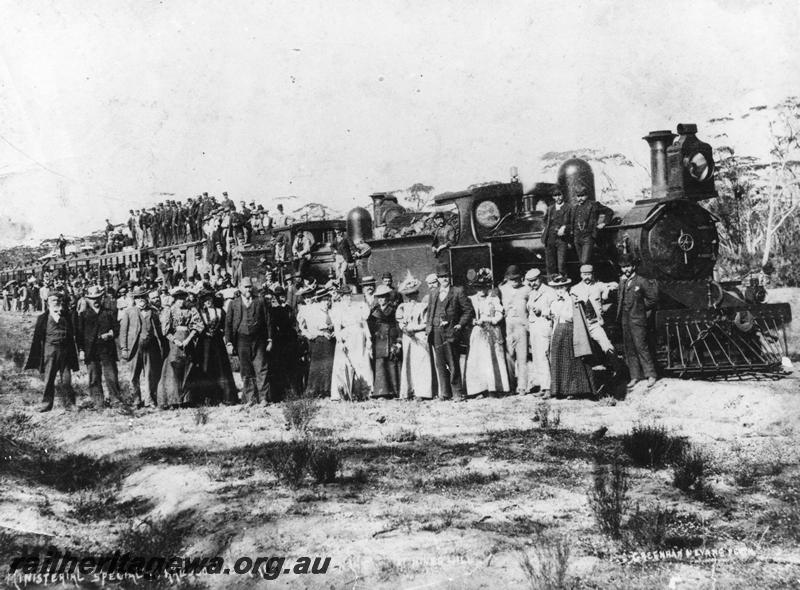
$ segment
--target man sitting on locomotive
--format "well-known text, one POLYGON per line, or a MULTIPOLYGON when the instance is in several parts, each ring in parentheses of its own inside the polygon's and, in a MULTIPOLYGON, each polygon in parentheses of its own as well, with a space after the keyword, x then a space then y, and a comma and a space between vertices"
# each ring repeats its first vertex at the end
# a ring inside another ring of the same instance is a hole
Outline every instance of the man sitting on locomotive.
POLYGON ((545 247, 546 269, 547 275, 552 276, 556 274, 566 275, 566 260, 572 223, 573 207, 564 201, 563 192, 556 186, 553 193, 554 202, 548 206, 544 219, 544 224, 542 232, 542 242, 545 247))
POLYGON ((455 229, 450 224, 446 223, 442 213, 438 212, 433 216, 433 222, 435 226, 433 241, 431 247, 433 254, 438 258, 442 252, 455 245, 456 241, 455 229))

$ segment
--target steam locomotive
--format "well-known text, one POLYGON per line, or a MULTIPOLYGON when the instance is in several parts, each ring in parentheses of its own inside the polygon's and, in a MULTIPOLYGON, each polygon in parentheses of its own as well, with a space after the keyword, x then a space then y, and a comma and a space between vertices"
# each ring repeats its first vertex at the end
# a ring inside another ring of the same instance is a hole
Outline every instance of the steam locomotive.
MULTIPOLYGON (((636 201, 629 210, 616 213, 598 232, 593 260, 598 281, 619 280, 619 256, 626 252, 639 260, 638 274, 658 284, 660 299, 653 321, 656 357, 663 375, 710 378, 753 373, 779 373, 787 353, 785 328, 792 318, 788 303, 764 304, 765 290, 755 282, 742 289, 731 283, 719 284, 713 276, 720 244, 714 215, 698 203, 717 196, 714 182, 715 166, 711 146, 697 138, 695 124, 679 124, 676 133, 667 130, 653 131, 643 138, 650 145, 652 190, 649 198, 636 201)), ((436 257, 431 248, 433 213, 407 212, 390 193, 371 194, 372 213, 360 206, 347 213, 346 226, 351 239, 363 239, 371 248, 371 256, 357 262, 355 272, 361 277, 391 271, 398 280, 408 273, 422 279, 440 262, 449 263, 455 284, 465 284, 468 270, 483 267, 492 268, 496 277, 513 263, 523 271, 532 268, 545 269, 545 250, 541 239, 545 212, 556 185, 569 203, 580 186, 592 201, 596 198, 592 167, 582 159, 570 159, 560 167, 556 184, 539 183, 525 193, 513 168, 511 181, 470 187, 463 191, 436 195, 435 206, 456 231, 456 243, 436 257)), ((341 227, 342 219, 328 222, 301 223, 286 229, 289 238, 312 223, 318 247, 312 257, 310 271, 323 281, 332 276, 333 252, 331 247, 334 226, 341 227)), ((269 258, 269 248, 245 252, 245 273, 254 268, 254 257, 269 258)), ((577 279, 579 262, 573 250, 568 257, 568 274, 577 279)), ((614 340, 613 322, 606 322, 614 340)))

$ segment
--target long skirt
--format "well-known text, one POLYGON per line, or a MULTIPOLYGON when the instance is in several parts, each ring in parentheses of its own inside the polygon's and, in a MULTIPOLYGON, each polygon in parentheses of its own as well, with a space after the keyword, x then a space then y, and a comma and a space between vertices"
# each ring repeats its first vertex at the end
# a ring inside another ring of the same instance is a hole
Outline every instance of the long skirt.
POLYGON ((555 322, 550 350, 551 382, 551 395, 560 398, 570 396, 594 395, 595 391, 590 368, 582 359, 574 357, 573 340, 573 322, 555 322))
POLYGON ((398 394, 400 383, 400 361, 387 357, 375 358, 375 376, 373 394, 373 398, 386 397, 394 397, 398 394))
POLYGON ((185 350, 176 345, 174 340, 183 341, 188 335, 188 328, 180 325, 176 330, 173 339, 169 343, 169 352, 163 364, 158 391, 158 406, 165 407, 182 404, 185 400, 185 395, 188 389, 187 383, 191 367, 190 359, 185 350))
POLYGON ((305 389, 306 394, 313 396, 324 396, 328 394, 330 390, 332 379, 334 351, 335 347, 335 340, 324 336, 320 336, 308 341, 309 351, 309 361, 308 376, 305 389))
POLYGON ((331 395, 332 400, 344 399, 349 400, 363 400, 369 397, 372 391, 373 373, 369 356, 369 350, 366 346, 366 335, 357 327, 345 329, 342 335, 342 341, 336 341, 332 372, 331 395))
POLYGON ((201 336, 198 341, 195 353, 196 369, 195 377, 192 381, 186 396, 187 403, 195 405, 209 404, 216 405, 220 403, 233 404, 238 403, 238 397, 230 362, 222 336, 219 334, 213 337, 201 336))
POLYGON ((424 331, 411 336, 404 334, 402 338, 403 354, 403 363, 401 372, 400 397, 406 399, 412 396, 422 399, 431 399, 433 395, 433 376, 432 365, 429 347, 424 331))
POLYGON ((499 328, 492 326, 475 326, 471 333, 469 351, 467 358, 465 376, 467 395, 475 395, 485 392, 508 392, 510 387, 503 344, 499 328))

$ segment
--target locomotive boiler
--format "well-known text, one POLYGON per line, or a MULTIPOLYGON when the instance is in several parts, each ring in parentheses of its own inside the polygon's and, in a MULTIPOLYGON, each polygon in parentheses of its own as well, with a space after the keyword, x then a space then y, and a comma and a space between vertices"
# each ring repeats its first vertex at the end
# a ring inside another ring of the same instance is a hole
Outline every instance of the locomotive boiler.
MULTIPOLYGON (((719 284, 714 276, 719 246, 716 217, 699 203, 717 196, 714 181, 715 167, 711 147, 697 138, 695 124, 680 124, 676 131, 654 131, 644 137, 651 149, 651 196, 635 202, 626 212, 605 211, 603 228, 599 228, 593 259, 597 278, 602 281, 619 280, 619 256, 626 252, 639 260, 637 273, 659 285, 659 303, 652 320, 656 356, 662 374, 683 377, 709 377, 780 372, 787 353, 785 327, 792 320, 788 303, 764 304, 764 290, 755 284, 739 290, 732 284, 719 284)), ((544 212, 551 201, 554 184, 540 183, 525 193, 513 169, 511 182, 472 186, 464 191, 436 195, 435 208, 453 228, 456 239, 452 246, 437 255, 431 249, 432 214, 405 211, 389 193, 372 194, 373 212, 357 207, 347 217, 349 235, 364 238, 373 250, 369 258, 359 262, 359 274, 379 275, 389 270, 399 279, 408 272, 420 279, 432 271, 438 262, 449 263, 455 284, 465 284, 468 270, 489 266, 498 277, 508 265, 546 270, 542 235, 544 212)), ((591 200, 595 199, 592 167, 581 159, 571 159, 560 167, 556 184, 569 203, 580 186, 591 200)), ((574 250, 568 255, 568 274, 577 279, 579 263, 574 250)))

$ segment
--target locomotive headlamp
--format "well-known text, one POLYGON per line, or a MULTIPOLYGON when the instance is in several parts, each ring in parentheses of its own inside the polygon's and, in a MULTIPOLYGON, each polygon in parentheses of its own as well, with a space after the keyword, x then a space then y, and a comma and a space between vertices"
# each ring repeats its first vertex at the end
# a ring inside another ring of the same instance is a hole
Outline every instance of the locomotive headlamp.
POLYGON ((696 137, 697 128, 696 124, 679 124, 677 128, 678 137, 667 150, 668 192, 667 197, 672 198, 687 198, 697 201, 717 196, 714 181, 715 166, 711 146, 696 137))

